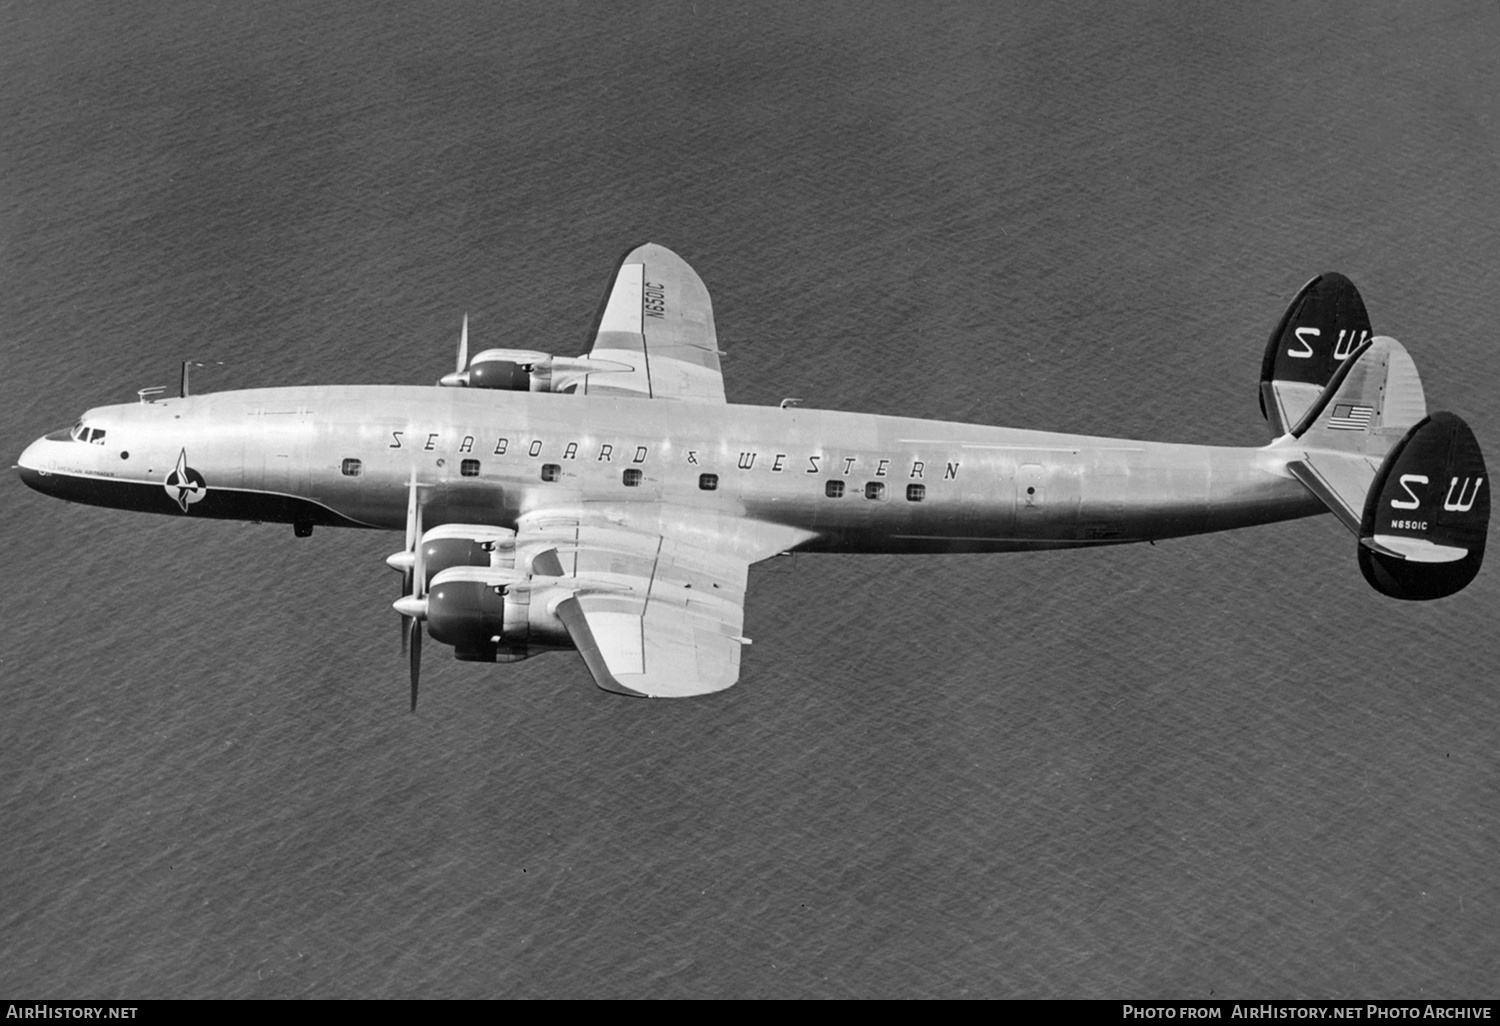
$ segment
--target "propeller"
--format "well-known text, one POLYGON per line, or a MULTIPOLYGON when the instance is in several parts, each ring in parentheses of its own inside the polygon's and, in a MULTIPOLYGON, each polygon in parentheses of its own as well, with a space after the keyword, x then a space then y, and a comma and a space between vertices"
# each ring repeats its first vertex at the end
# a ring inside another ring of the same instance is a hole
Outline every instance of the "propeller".
POLYGON ((410 664, 411 710, 415 711, 418 694, 423 631, 421 621, 425 618, 427 610, 427 599, 422 595, 425 572, 422 548, 419 544, 417 548, 413 573, 415 591, 397 600, 393 605, 403 616, 403 638, 407 640, 410 664))
POLYGON ((422 542, 422 513, 415 467, 409 485, 406 531, 406 545, 403 551, 388 558, 388 564, 403 572, 403 594, 393 605, 401 615, 402 654, 410 658, 411 704, 412 712, 416 707, 419 681, 421 644, 423 632, 420 621, 426 613, 424 556, 422 542))
POLYGON ((410 711, 414 713, 417 705, 419 683, 421 651, 423 634, 420 619, 412 617, 411 621, 410 668, 410 711))
POLYGON ((414 550, 415 554, 413 573, 413 590, 410 594, 418 608, 409 608, 403 611, 409 619, 411 711, 414 712, 417 704, 423 631, 422 621, 425 617, 427 603, 424 596, 426 579, 425 570, 424 548, 421 543, 421 506, 416 504, 416 532, 418 540, 414 550))
POLYGON ((456 386, 466 385, 468 380, 466 372, 468 361, 468 338, 467 315, 465 313, 462 328, 455 373, 445 375, 440 379, 439 384, 451 387, 456 386))
MULTIPOLYGON (((413 583, 416 549, 420 542, 421 530, 421 511, 419 506, 415 467, 413 469, 409 490, 404 549, 387 557, 386 562, 391 568, 402 572, 401 597, 413 594, 413 583)), ((401 623, 402 655, 406 655, 409 624, 407 615, 403 614, 401 623)))

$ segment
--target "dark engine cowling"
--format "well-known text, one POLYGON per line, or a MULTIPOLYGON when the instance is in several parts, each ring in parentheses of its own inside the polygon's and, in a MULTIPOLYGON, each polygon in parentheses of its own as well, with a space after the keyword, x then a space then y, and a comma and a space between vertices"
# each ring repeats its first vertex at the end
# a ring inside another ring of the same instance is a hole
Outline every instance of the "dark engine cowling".
POLYGON ((507 529, 478 525, 450 524, 437 527, 425 532, 421 541, 424 574, 423 591, 429 590, 432 582, 439 573, 455 567, 510 568, 514 563, 514 532, 507 529))
POLYGON ((456 658, 466 661, 513 661, 526 657, 529 632, 529 592, 523 588, 513 589, 482 573, 455 570, 435 580, 427 597, 426 623, 428 632, 433 639, 454 647, 456 658))
POLYGON ((477 354, 466 368, 443 376, 438 384, 445 387, 468 387, 501 390, 542 392, 567 392, 578 388, 589 375, 629 372, 634 369, 631 365, 588 357, 564 358, 538 351, 505 349, 488 349, 477 354))
POLYGON ((529 391, 531 387, 531 365, 505 360, 488 360, 472 363, 468 371, 468 387, 518 391, 529 391))
POLYGON ((499 349, 489 349, 481 352, 474 357, 466 370, 443 380, 473 388, 520 391, 547 391, 547 380, 551 375, 544 372, 551 359, 550 354, 538 351, 499 349))

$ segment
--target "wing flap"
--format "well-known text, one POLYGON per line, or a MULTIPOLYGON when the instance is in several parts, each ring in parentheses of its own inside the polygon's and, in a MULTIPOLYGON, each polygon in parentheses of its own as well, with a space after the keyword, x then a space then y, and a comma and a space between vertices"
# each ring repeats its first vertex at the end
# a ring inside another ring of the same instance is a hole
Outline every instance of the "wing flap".
POLYGON ((714 551, 657 534, 587 518, 571 520, 553 515, 536 519, 538 526, 519 535, 521 540, 556 546, 564 573, 560 583, 568 590, 553 609, 600 687, 621 694, 655 697, 683 697, 711 693, 732 686, 739 677, 745 598, 749 561, 736 555, 714 551))
POLYGON ((641 617, 630 612, 597 609, 588 616, 590 629, 612 676, 644 674, 644 656, 643 623, 641 617))
POLYGON ((611 692, 644 697, 690 697, 723 690, 738 682, 742 641, 732 620, 710 610, 688 607, 672 608, 663 603, 650 603, 643 614, 620 611, 604 596, 582 594, 563 600, 556 611, 582 655, 598 686, 611 692))

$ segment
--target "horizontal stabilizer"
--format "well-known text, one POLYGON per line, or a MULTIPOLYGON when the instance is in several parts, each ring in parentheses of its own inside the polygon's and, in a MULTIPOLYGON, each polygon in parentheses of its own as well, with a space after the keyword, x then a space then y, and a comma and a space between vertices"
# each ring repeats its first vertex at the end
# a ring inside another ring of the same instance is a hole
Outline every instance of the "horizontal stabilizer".
POLYGON ((1288 470, 1332 511, 1350 531, 1358 537, 1366 498, 1379 469, 1379 464, 1362 455, 1326 452, 1315 452, 1287 462, 1288 470))
POLYGON ((1387 455, 1369 491, 1360 523, 1358 561, 1367 581, 1384 594, 1400 599, 1423 600, 1445 597, 1463 589, 1480 570, 1487 534, 1490 507, 1483 454, 1469 426, 1453 413, 1439 412, 1415 424, 1387 455))
POLYGON ((1271 335, 1263 359, 1260 390, 1261 409, 1271 426, 1274 438, 1285 434, 1302 419, 1340 367, 1372 334, 1371 323, 1359 292, 1346 276, 1330 271, 1309 281, 1294 297, 1271 335))

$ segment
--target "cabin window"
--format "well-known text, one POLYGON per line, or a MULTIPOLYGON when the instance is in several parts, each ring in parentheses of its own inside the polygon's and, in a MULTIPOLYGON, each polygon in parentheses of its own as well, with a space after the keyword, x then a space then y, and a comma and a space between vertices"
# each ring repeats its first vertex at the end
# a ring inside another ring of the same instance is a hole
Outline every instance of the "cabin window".
POLYGON ((638 487, 642 479, 642 472, 638 469, 631 468, 624 471, 622 476, 623 484, 627 487, 638 487))
POLYGON ((699 482, 699 486, 701 490, 709 491, 716 490, 718 486, 718 475, 714 474, 706 473, 700 475, 699 482))
POLYGON ((557 464, 548 463, 542 465, 541 472, 541 479, 545 482, 555 482, 559 480, 560 474, 560 466, 557 464))
POLYGON ((341 473, 345 476, 356 477, 361 475, 362 471, 362 463, 360 459, 352 458, 346 458, 342 460, 341 469, 341 473))
POLYGON ((883 482, 870 482, 865 485, 864 494, 867 499, 874 500, 881 500, 884 498, 885 486, 883 482))
POLYGON ((828 480, 825 485, 825 493, 826 497, 837 499, 843 497, 845 490, 845 485, 843 481, 839 480, 828 480))
POLYGON ((925 498, 925 485, 919 484, 911 484, 907 486, 906 493, 907 500, 913 502, 922 502, 925 498))
POLYGON ((465 459, 461 461, 460 470, 461 476, 466 477, 478 477, 480 474, 480 461, 473 459, 465 459))

